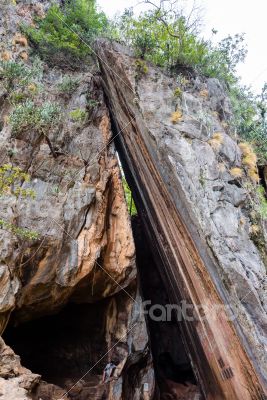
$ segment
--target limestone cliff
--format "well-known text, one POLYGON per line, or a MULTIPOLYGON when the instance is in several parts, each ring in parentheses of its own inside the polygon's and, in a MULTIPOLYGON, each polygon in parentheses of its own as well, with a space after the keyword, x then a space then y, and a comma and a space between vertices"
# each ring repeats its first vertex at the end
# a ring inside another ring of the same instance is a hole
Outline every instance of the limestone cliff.
MULTIPOLYGON (((92 346, 83 366, 72 374, 70 370, 63 374, 64 365, 57 379, 63 389, 53 385, 38 384, 38 375, 32 375, 21 367, 17 356, 2 344, 1 351, 11 353, 10 357, 16 361, 16 368, 8 375, 5 368, 13 369, 11 363, 4 356, 4 365, 0 367, 1 393, 4 399, 27 398, 31 394, 37 398, 57 398, 78 381, 100 358, 95 381, 89 381, 90 373, 70 393, 77 391, 78 399, 90 392, 92 396, 121 399, 122 393, 122 377, 113 384, 102 384, 102 371, 111 358, 123 369, 129 356, 147 349, 148 341, 144 320, 135 310, 141 300, 137 293, 136 282, 135 248, 118 162, 112 138, 109 115, 95 64, 93 60, 83 73, 50 68, 31 55, 31 50, 19 32, 19 24, 23 21, 30 24, 34 15, 42 15, 44 11, 40 3, 18 1, 18 5, 1 5, 1 56, 9 55, 9 60, 23 62, 32 70, 37 66, 39 73, 29 85, 39 91, 34 100, 41 105, 47 102, 58 105, 62 116, 56 129, 50 129, 46 137, 38 132, 37 128, 26 129, 15 135, 6 119, 16 105, 10 98, 10 90, 1 81, 0 98, 1 138, 0 149, 1 165, 8 164, 20 167, 31 176, 31 183, 22 182, 22 188, 31 187, 35 194, 34 198, 17 198, 11 194, 1 197, 0 217, 39 234, 37 240, 25 240, 5 228, 1 230, 0 247, 1 256, 0 261, 0 325, 2 334, 7 325, 16 326, 34 319, 57 313, 68 303, 88 303, 88 310, 85 319, 100 318, 92 344, 87 336, 85 346, 92 346), (59 85, 67 75, 76 84, 70 93, 60 92, 59 85), (75 120, 76 110, 86 112, 86 118, 75 120), (99 308, 98 316, 92 311, 99 308)), ((137 379, 131 388, 141 390, 143 380, 150 382, 150 390, 153 391, 153 374, 150 370, 150 355, 148 350, 143 366, 144 376, 137 379), (151 377, 146 379, 146 368, 151 377)), ((34 348, 33 340, 26 338, 28 344, 24 343, 23 348, 28 345, 34 353, 41 349, 34 348)), ((73 348, 68 357, 77 363, 78 351, 73 348)), ((76 323, 77 327, 83 326, 83 321, 77 317, 76 323)), ((62 354, 68 350, 62 345, 57 351, 62 354)), ((23 334, 19 330, 14 337, 23 334)), ((44 351, 48 354, 52 350, 48 348, 44 351)))
POLYGON ((239 181, 233 176, 232 168, 242 169, 242 154, 229 124, 231 113, 230 103, 221 84, 215 79, 206 79, 189 76, 181 82, 158 69, 135 58, 128 50, 117 44, 111 44, 106 41, 98 41, 97 48, 105 90, 117 130, 118 147, 136 196, 136 202, 143 211, 142 216, 159 259, 163 260, 162 277, 170 293, 170 297, 175 303, 185 299, 196 307, 200 305, 206 320, 196 323, 185 320, 183 336, 207 398, 261 398, 266 381, 266 322, 266 268, 263 261, 266 251, 266 246, 261 253, 254 243, 251 232, 253 223, 249 210, 255 189, 246 177, 239 181), (225 368, 231 371, 228 377, 218 384, 225 368), (218 310, 223 302, 228 307, 227 312, 218 310), (226 322, 228 313, 234 313, 233 321, 226 322), (213 312, 217 313, 215 319, 211 318, 213 312), (176 95, 177 85, 181 95, 176 95), (200 348, 207 354, 200 355, 200 348), (261 376, 259 384, 257 373, 261 376))
POLYGON ((30 175, 31 181, 21 181, 21 189, 32 189, 35 196, 17 198, 11 191, 0 198, 0 219, 36 233, 38 238, 26 239, 2 225, 0 233, 0 332, 10 347, 0 340, 0 396, 3 400, 52 399, 146 400, 151 399, 264 399, 266 395, 266 272, 264 261, 266 254, 264 227, 258 222, 256 231, 251 209, 257 200, 255 188, 244 171, 242 180, 233 175, 233 169, 243 170, 241 150, 230 128, 231 106, 223 87, 217 80, 182 74, 171 75, 134 57, 130 50, 105 40, 98 40, 94 46, 99 60, 92 58, 80 70, 69 65, 52 67, 35 56, 19 28, 21 21, 31 24, 34 15, 43 16, 49 1, 24 1, 0 5, 1 57, 24 65, 30 77, 23 95, 30 101, 34 90, 34 101, 39 107, 55 105, 60 112, 58 122, 43 133, 36 124, 16 132, 13 112, 20 100, 17 83, 0 79, 0 163, 19 167, 30 175), (182 301, 193 306, 197 318, 163 321, 144 318, 141 300, 151 300, 154 305, 179 305, 182 301), (138 216, 131 222, 124 194, 121 168, 117 150, 138 209, 138 216), (109 362, 117 366, 110 382, 101 376, 109 362), (72 86, 63 89, 66 79, 72 86))

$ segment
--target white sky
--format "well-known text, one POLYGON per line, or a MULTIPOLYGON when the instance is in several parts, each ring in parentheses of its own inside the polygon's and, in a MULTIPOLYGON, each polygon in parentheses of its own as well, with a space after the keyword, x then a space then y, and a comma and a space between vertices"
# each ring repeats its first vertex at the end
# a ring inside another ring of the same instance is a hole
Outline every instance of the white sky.
MULTIPOLYGON (((203 33, 205 37, 210 37, 211 28, 218 30, 217 38, 220 39, 230 34, 241 33, 246 33, 246 42, 248 45, 248 55, 245 63, 239 67, 238 71, 243 83, 247 85, 251 85, 254 90, 259 92, 267 78, 267 53, 266 49, 267 31, 267 22, 266 18, 267 12, 267 0, 202 0, 198 2, 203 8, 203 20, 204 24, 203 33)), ((126 8, 136 5, 140 1, 136 0, 114 0, 110 1, 104 0, 98 0, 98 4, 109 16, 113 16, 117 12, 121 12, 126 8)), ((141 6, 135 10, 139 11, 141 6)))

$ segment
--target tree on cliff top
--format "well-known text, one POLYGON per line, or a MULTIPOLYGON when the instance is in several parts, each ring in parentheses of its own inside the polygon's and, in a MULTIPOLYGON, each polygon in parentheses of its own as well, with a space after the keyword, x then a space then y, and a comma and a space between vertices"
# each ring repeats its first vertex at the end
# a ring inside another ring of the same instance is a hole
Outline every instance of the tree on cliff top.
POLYGON ((52 5, 44 18, 37 17, 35 21, 36 26, 23 26, 23 30, 27 35, 32 45, 37 49, 38 53, 50 63, 58 65, 71 67, 73 65, 80 64, 80 60, 91 54, 90 45, 94 38, 101 35, 107 26, 107 19, 104 13, 98 10, 95 0, 70 0, 65 2, 63 6, 56 4, 52 5))
MULTIPOLYGON (((234 118, 232 122, 234 129, 240 136, 253 143, 257 152, 260 164, 266 164, 267 160, 266 104, 266 87, 260 96, 255 95, 249 90, 239 84, 240 79, 237 74, 237 64, 244 62, 247 53, 247 49, 244 38, 244 34, 229 35, 215 45, 212 40, 204 40, 199 33, 201 22, 198 12, 199 8, 195 7, 187 14, 180 6, 180 2, 176 0, 162 0, 158 1, 145 0, 141 3, 151 6, 148 10, 138 15, 134 14, 132 9, 125 10, 124 14, 113 22, 112 34, 114 38, 121 40, 134 49, 137 57, 169 70, 175 75, 185 72, 190 75, 201 75, 205 77, 213 77, 219 79, 224 85, 232 102, 234 114, 234 118)), ((217 35, 215 30, 212 35, 217 35)))

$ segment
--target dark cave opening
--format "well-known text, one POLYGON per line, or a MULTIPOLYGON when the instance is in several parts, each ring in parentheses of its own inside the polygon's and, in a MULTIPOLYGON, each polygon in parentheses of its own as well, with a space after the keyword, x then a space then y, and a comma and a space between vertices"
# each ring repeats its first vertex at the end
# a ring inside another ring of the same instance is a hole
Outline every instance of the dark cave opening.
MULTIPOLYGON (((13 326, 11 320, 3 336, 6 343, 20 356, 22 365, 34 372, 41 375, 42 380, 67 390, 83 376, 86 374, 83 380, 83 391, 90 393, 90 389, 101 383, 103 369, 107 363, 107 356, 98 361, 107 351, 107 344, 105 338, 105 321, 104 319, 110 299, 106 299, 95 304, 69 304, 62 309, 58 314, 47 316, 27 322, 21 324, 17 326, 13 326), (94 366, 92 373, 87 372, 94 366)), ((47 394, 44 398, 51 399, 52 395, 47 394)), ((88 397, 72 397, 79 399, 88 397)))

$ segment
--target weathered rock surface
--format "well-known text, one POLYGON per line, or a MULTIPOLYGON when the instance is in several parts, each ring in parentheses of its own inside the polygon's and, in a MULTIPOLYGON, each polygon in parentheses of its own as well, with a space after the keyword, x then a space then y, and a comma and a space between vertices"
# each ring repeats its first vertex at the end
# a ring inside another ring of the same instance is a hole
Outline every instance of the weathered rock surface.
MULTIPOLYGON (((0 339, 0 397, 6 400, 54 400, 62 397, 77 400, 93 399, 126 400, 152 399, 155 391, 155 382, 146 324, 141 309, 141 299, 136 278, 135 247, 111 131, 110 110, 118 133, 117 139, 121 157, 135 194, 136 201, 162 274, 162 280, 170 301, 177 304, 183 299, 197 308, 198 321, 185 320, 181 324, 182 338, 205 399, 263 399, 266 374, 266 272, 261 253, 252 240, 249 204, 252 194, 246 185, 249 180, 238 181, 229 173, 232 167, 242 167, 240 150, 226 122, 231 114, 230 102, 217 79, 203 80, 199 78, 182 83, 182 98, 174 97, 177 81, 151 65, 147 74, 140 73, 130 52, 118 45, 100 40, 97 45, 101 74, 92 60, 86 71, 67 73, 78 82, 71 93, 62 93, 58 88, 63 72, 43 64, 43 72, 38 82, 40 89, 34 100, 40 105, 47 101, 60 105, 62 117, 59 125, 44 137, 32 129, 13 135, 7 118, 14 106, 8 99, 8 92, 0 80, 0 162, 18 166, 31 175, 31 182, 22 184, 23 188, 32 188, 36 194, 36 199, 17 199, 13 195, 1 197, 0 218, 39 233, 38 240, 23 240, 7 230, 0 230, 0 333, 6 332, 6 336, 23 361, 0 339), (113 381, 103 382, 102 373, 107 363, 113 361, 117 366, 113 381), (41 363, 42 377, 23 367, 30 360, 31 365, 41 363), (87 117, 77 122, 70 113, 76 110, 86 111, 87 117), (179 110, 177 121, 171 122, 172 113, 179 110), (219 134, 219 143, 212 141, 214 133, 219 134), (233 323, 227 319, 233 311, 235 317, 233 323), (103 85, 108 99, 107 105, 103 92, 103 85)), ((22 60, 22 53, 31 56, 24 62, 31 67, 33 62, 28 46, 13 43, 20 21, 31 23, 33 15, 42 16, 49 1, 22 0, 13 6, 9 0, 0 5, 0 22, 1 52, 6 50, 13 60, 22 60)), ((168 380, 166 384, 166 398, 201 398, 199 388, 190 383, 182 384, 168 380)))
POLYGON ((121 154, 136 195, 136 200, 143 212, 143 218, 155 243, 155 250, 165 262, 166 273, 170 278, 165 283, 171 290, 173 300, 188 299, 189 303, 206 305, 207 321, 204 325, 185 323, 185 338, 189 342, 188 350, 198 371, 207 398, 233 399, 238 398, 260 398, 267 379, 266 338, 266 270, 259 251, 249 236, 251 223, 248 217, 247 207, 250 194, 245 179, 243 187, 229 174, 232 167, 241 167, 241 152, 226 123, 226 119, 231 112, 229 102, 219 82, 213 79, 188 81, 185 85, 181 99, 174 96, 177 80, 163 74, 159 69, 150 66, 147 75, 137 71, 134 57, 121 46, 104 41, 98 41, 97 48, 106 93, 117 129, 121 154), (229 305, 228 311, 235 313, 235 321, 223 323, 218 315, 213 322, 209 313, 222 303, 229 305), (211 388, 207 382, 208 368, 212 369, 220 384, 214 382, 211 388), (222 364, 235 372, 225 380, 221 374, 222 364), (178 109, 183 116, 171 123, 172 113, 178 109), (207 354, 202 356, 194 354, 192 343, 207 354), (220 142, 218 146, 212 140, 214 133, 219 133, 220 142), (210 367, 204 367, 206 358, 210 367), (259 385, 257 374, 261 377, 259 385))
MULTIPOLYGON (((45 381, 33 388, 37 376, 21 367, 18 356, 13 355, 17 365, 14 375, 4 377, 6 365, 10 369, 13 364, 11 357, 0 367, 1 391, 4 399, 26 399, 30 398, 55 399, 60 397, 87 371, 101 358, 101 370, 96 378, 89 373, 94 385, 78 383, 71 391, 73 399, 99 398, 121 399, 125 391, 126 367, 135 363, 146 354, 143 365, 130 383, 134 393, 132 398, 139 399, 142 394, 142 384, 149 382, 150 393, 154 390, 153 370, 144 318, 135 308, 142 300, 137 296, 135 254, 134 243, 118 163, 113 144, 108 110, 103 98, 103 93, 94 63, 85 72, 68 74, 78 83, 71 93, 61 93, 57 86, 62 80, 62 71, 43 65, 43 72, 38 82, 33 82, 41 88, 34 101, 41 105, 48 101, 60 105, 62 118, 59 126, 49 131, 47 139, 33 129, 23 131, 16 135, 12 134, 7 118, 14 107, 7 99, 8 93, 0 80, 0 113, 1 127, 0 158, 2 163, 18 166, 31 175, 31 183, 23 183, 22 188, 33 188, 36 198, 16 199, 13 195, 1 197, 0 217, 39 234, 38 240, 23 240, 7 230, 1 229, 0 246, 0 333, 3 333, 12 313, 11 325, 18 325, 34 319, 59 312, 68 302, 94 304, 102 320, 101 331, 105 337, 84 356, 84 372, 56 383, 51 378, 49 386, 45 381), (102 384, 102 372, 112 353, 120 367, 117 378, 110 384, 102 384), (76 110, 87 112, 87 118, 76 122, 70 113, 76 110), (102 311, 97 303, 106 298, 109 305, 102 311), (131 284, 131 296, 123 290, 131 284), (120 301, 121 292, 126 296, 120 301)), ((30 24, 34 15, 44 15, 41 2, 18 1, 16 6, 9 3, 0 6, 1 51, 7 51, 13 61, 21 61, 21 51, 31 54, 28 45, 14 44, 13 40, 18 31, 21 20, 30 24)), ((70 342, 62 351, 64 355, 68 354, 72 363, 76 363, 74 343, 70 342), (70 346, 74 347, 73 354, 69 355, 70 346)), ((34 349, 34 338, 22 346, 21 355, 34 349)), ((44 345, 36 349, 39 359, 50 351, 44 345)), ((31 66, 34 60, 30 55, 26 65, 31 66)), ((88 342, 95 343, 88 332, 88 342)), ((20 343, 18 332, 14 342, 20 343)), ((79 326, 86 322, 79 321, 79 326)), ((51 351, 51 361, 54 355, 51 351)))
POLYGON ((20 400, 29 400, 28 394, 37 384, 40 380, 40 376, 32 373, 28 370, 21 366, 19 357, 15 355, 11 348, 5 345, 4 341, 0 337, 0 397, 4 400, 9 400, 13 399, 20 400))
MULTIPOLYGON (((1 134, 2 138, 0 152, 2 162, 20 166, 32 176, 31 186, 36 195, 35 199, 16 199, 12 197, 2 199, 0 215, 4 219, 8 214, 9 220, 16 221, 19 226, 39 232, 39 239, 32 243, 20 243, 17 237, 6 231, 1 234, 1 273, 2 289, 1 313, 5 314, 16 306, 17 318, 22 320, 57 310, 73 295, 80 284, 78 299, 91 302, 114 293, 121 289, 108 277, 108 273, 119 283, 126 286, 135 278, 134 245, 114 145, 107 145, 111 139, 110 121, 98 80, 91 72, 74 78, 80 80, 77 89, 69 96, 61 96, 56 89, 61 77, 60 71, 48 71, 44 73, 39 101, 48 101, 60 104, 64 117, 58 129, 50 132, 49 137, 56 156, 52 153, 46 140, 38 137, 37 132, 23 132, 16 136, 12 135, 9 125, 4 125, 1 134), (88 119, 83 123, 78 123, 72 120, 70 112, 77 109, 88 111, 88 119), (98 103, 97 108, 89 110, 88 101, 89 97, 98 103), (94 274, 94 288, 89 290, 94 274)), ((1 120, 13 109, 5 103, 1 109, 1 120)))

